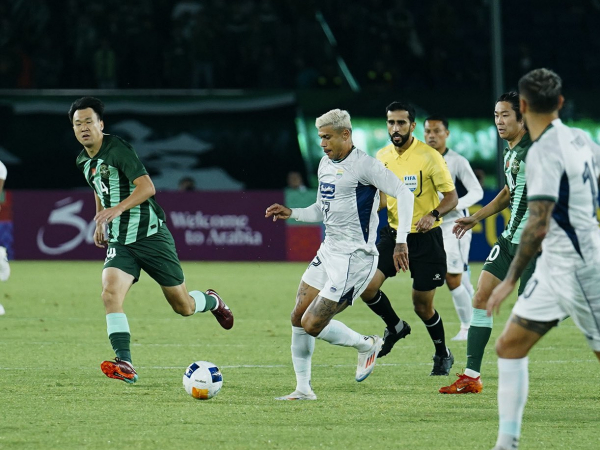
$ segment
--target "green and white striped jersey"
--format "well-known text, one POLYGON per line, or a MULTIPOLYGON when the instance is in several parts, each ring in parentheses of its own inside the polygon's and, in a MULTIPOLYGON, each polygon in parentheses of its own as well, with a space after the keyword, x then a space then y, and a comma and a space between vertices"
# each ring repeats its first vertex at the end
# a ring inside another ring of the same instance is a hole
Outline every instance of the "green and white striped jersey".
MULTIPOLYGON (((133 180, 148 174, 131 145, 117 136, 104 134, 103 143, 99 151, 93 158, 89 157, 85 149, 78 156, 76 162, 78 168, 82 170, 88 183, 95 191, 105 209, 113 207, 131 195, 135 187, 133 180)), ((153 196, 141 204, 125 212, 108 224, 108 241, 120 243, 126 245, 155 234, 165 221, 165 214, 153 196)))
POLYGON ((527 132, 513 149, 505 148, 503 156, 504 164, 505 180, 510 192, 510 205, 511 213, 509 222, 501 235, 513 244, 518 244, 523 230, 529 215, 527 200, 527 192, 525 172, 526 168, 525 161, 529 148, 533 145, 529 135, 527 132))

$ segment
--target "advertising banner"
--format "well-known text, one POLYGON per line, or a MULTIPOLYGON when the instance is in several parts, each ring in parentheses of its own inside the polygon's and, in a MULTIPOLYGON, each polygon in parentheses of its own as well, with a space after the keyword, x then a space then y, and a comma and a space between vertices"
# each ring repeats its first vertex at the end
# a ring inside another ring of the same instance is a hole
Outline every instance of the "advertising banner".
MULTIPOLYGON (((321 225, 287 221, 274 221, 264 218, 265 208, 274 203, 284 203, 284 191, 233 192, 159 192, 156 197, 166 214, 168 227, 174 237, 181 260, 214 261, 311 261, 323 238, 321 225)), ((76 191, 11 191, 12 220, 6 222, 7 232, 3 242, 9 250, 10 259, 26 260, 39 259, 102 260, 106 250, 95 247, 93 240, 95 205, 92 190, 76 191)), ((510 214, 508 209, 488 218, 474 227, 470 255, 470 261, 484 261, 508 220, 510 214)), ((485 191, 484 200, 470 208, 472 214, 494 198, 498 191, 485 191)), ((381 226, 388 222, 384 209, 380 213, 381 226)), ((9 209, 7 204, 4 212, 8 214, 9 209)), ((293 202, 292 206, 304 206, 293 202)))
MULTIPOLYGON (((251 192, 190 192, 184 193, 158 192, 156 198, 165 211, 169 229, 174 237, 181 260, 231 261, 278 261, 286 259, 286 240, 285 223, 281 221, 274 222, 264 217, 265 208, 274 203, 283 203, 283 193, 279 191, 255 191, 251 192)), ((104 258, 105 250, 96 247, 93 242, 95 206, 92 191, 13 191, 14 259, 27 260, 65 259, 76 260, 96 260, 104 258)))

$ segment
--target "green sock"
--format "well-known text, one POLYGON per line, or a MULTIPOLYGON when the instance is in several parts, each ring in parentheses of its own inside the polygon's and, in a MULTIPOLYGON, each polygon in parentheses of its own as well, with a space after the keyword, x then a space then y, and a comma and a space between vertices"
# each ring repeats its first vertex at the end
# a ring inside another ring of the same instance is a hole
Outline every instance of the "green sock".
POLYGON ((480 373, 485 348, 490 338, 493 324, 493 318, 487 316, 486 310, 478 309, 474 308, 471 323, 469 330, 467 342, 467 363, 466 368, 480 373))
POLYGON ((117 357, 125 361, 132 362, 130 347, 130 331, 126 315, 123 313, 111 313, 106 315, 107 327, 107 331, 109 339, 117 357))
POLYGON ((195 307, 195 313, 200 312, 205 312, 211 310, 217 306, 217 300, 213 297, 202 292, 197 290, 189 292, 190 296, 194 298, 196 306, 195 307))
POLYGON ((110 342, 113 348, 117 357, 122 360, 132 363, 131 353, 130 348, 130 333, 113 333, 109 335, 110 342))

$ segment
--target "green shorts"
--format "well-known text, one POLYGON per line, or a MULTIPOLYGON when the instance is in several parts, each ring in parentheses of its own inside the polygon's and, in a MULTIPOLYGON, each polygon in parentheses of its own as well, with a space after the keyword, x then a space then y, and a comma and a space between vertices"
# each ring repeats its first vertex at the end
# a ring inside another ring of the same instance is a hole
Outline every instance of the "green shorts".
POLYGON ((184 282, 184 277, 173 238, 167 227, 164 223, 155 234, 128 245, 124 245, 118 242, 109 243, 104 268, 115 267, 135 277, 134 283, 139 281, 141 268, 160 285, 165 287, 178 286, 184 282))
MULTIPOLYGON (((500 236, 492 248, 484 264, 482 269, 490 273, 502 281, 506 276, 506 275, 518 248, 518 244, 511 243, 505 238, 500 236)), ((528 264, 521 276, 519 284, 518 295, 522 294, 529 279, 533 273, 535 268, 537 257, 528 264)))

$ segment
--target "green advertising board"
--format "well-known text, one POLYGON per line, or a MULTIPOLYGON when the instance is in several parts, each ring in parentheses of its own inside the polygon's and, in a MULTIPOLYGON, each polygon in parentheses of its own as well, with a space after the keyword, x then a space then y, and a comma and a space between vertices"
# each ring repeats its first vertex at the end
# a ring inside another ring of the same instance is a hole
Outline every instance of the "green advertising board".
MULTIPOLYGON (((450 148, 467 158, 474 169, 479 169, 485 171, 485 188, 497 188, 496 173, 497 151, 496 145, 497 139, 497 134, 492 116, 488 119, 449 119, 450 136, 447 143, 450 148)), ((385 120, 377 118, 352 117, 353 131, 353 143, 359 148, 374 156, 376 152, 390 142, 385 120)), ((298 117, 297 126, 301 150, 306 162, 312 186, 316 186, 316 169, 323 154, 313 122, 298 117)), ((596 142, 600 142, 600 122, 589 120, 568 121, 568 125, 580 128, 587 132, 596 142)), ((423 121, 418 121, 413 135, 418 139, 423 140, 423 121)))

